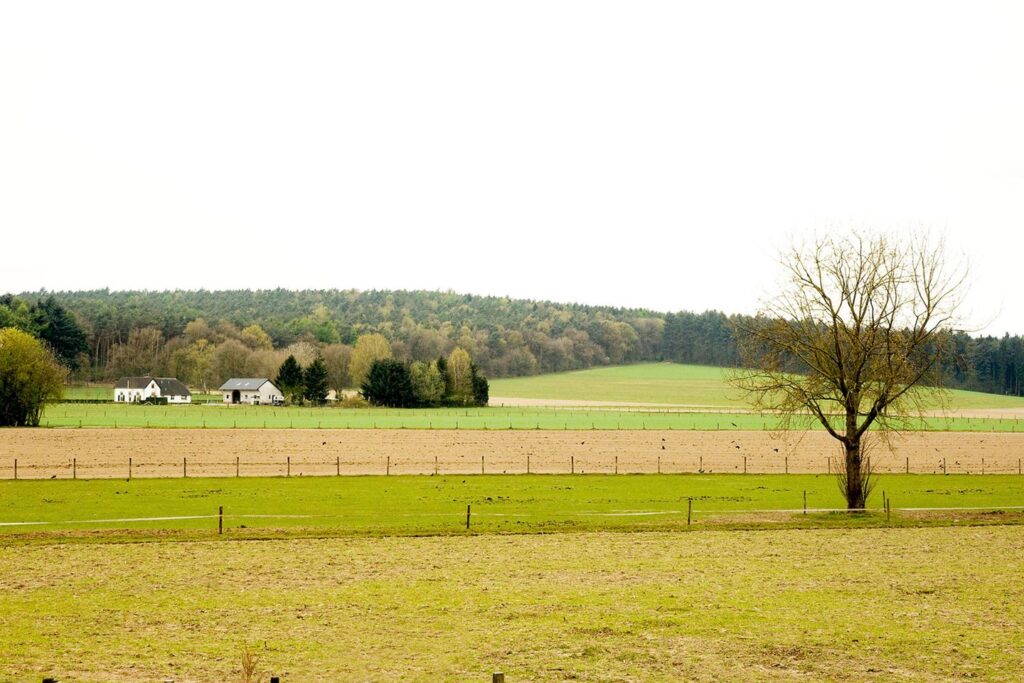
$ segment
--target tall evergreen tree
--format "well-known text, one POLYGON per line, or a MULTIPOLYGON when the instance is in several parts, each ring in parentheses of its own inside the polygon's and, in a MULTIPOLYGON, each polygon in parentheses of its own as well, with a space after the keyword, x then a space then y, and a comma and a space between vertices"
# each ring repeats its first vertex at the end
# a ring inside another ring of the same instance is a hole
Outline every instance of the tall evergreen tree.
POLYGON ((89 347, 86 335, 73 316, 63 307, 57 303, 52 295, 46 299, 38 302, 31 307, 32 320, 37 337, 48 344, 57 359, 65 366, 73 370, 79 367, 79 356, 88 353, 89 347))
POLYGON ((278 387, 293 403, 301 401, 304 394, 305 382, 303 370, 293 355, 289 355, 280 367, 275 383, 278 387))
POLYGON ((322 358, 318 357, 304 370, 304 399, 316 405, 322 405, 326 400, 329 389, 328 386, 328 370, 322 358))
POLYGON ((405 364, 399 361, 391 359, 375 360, 370 368, 366 379, 361 386, 361 393, 366 400, 375 405, 390 407, 411 407, 415 405, 417 400, 409 370, 405 364))

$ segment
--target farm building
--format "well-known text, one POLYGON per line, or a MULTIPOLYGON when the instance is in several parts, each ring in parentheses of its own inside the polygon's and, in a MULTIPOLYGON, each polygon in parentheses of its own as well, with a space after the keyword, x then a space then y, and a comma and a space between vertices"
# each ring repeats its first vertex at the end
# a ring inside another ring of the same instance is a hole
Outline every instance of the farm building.
POLYGON ((231 378, 220 389, 224 396, 224 403, 229 404, 272 405, 283 403, 284 397, 280 390, 267 378, 231 378))
POLYGON ((148 376, 141 377, 123 377, 116 383, 114 391, 114 402, 142 402, 152 398, 165 398, 169 404, 186 404, 192 402, 191 393, 183 383, 174 378, 156 378, 148 376))

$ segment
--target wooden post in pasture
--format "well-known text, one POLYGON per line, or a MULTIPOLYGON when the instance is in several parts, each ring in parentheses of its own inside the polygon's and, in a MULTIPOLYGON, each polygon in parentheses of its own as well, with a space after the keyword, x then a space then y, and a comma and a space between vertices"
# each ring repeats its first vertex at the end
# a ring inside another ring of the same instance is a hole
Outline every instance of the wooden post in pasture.
POLYGON ((76 456, 73 460, 72 465, 73 479, 77 479, 77 460, 76 456))
POLYGON ((531 470, 530 465, 530 455, 527 455, 526 468, 526 474, 530 474, 531 470))
POLYGON ((187 457, 183 457, 183 478, 187 478, 187 457))
POLYGON ((703 472, 703 457, 702 454, 699 458, 699 472, 703 472))
POLYGON ((805 489, 803 492, 803 514, 806 515, 807 513, 807 493, 805 489))
POLYGON ((290 477, 290 456, 287 456, 286 463, 286 477, 290 477))
POLYGON ((221 535, 223 534, 223 506, 219 506, 218 519, 218 534, 221 535))
POLYGON ((340 476, 340 456, 336 456, 336 476, 340 476))
POLYGON ((574 457, 572 454, 570 457, 570 474, 574 474, 574 457))
POLYGON ((908 474, 910 473, 909 462, 909 456, 907 456, 906 459, 906 474, 908 474))
POLYGON ((386 475, 388 475, 389 477, 390 471, 390 457, 389 454, 386 458, 386 475))
POLYGON ((660 476, 661 472, 661 459, 659 454, 657 457, 657 472, 660 476))
POLYGON ((614 457, 614 472, 617 476, 618 472, 618 457, 616 454, 614 457))
POLYGON ((747 456, 743 455, 743 473, 747 475, 747 456))
POLYGON ((1021 458, 1018 458, 1018 474, 1021 475, 1022 473, 1022 469, 1021 458))
POLYGON ((485 457, 483 454, 481 457, 481 474, 485 474, 485 457))
POLYGON ((786 456, 785 459, 785 474, 789 475, 788 474, 788 456, 786 456))
POLYGON ((505 683, 505 676, 503 672, 494 672, 492 675, 492 683, 505 683))
POLYGON ((128 477, 127 477, 129 481, 131 480, 132 472, 132 457, 129 457, 128 468, 128 477))
POLYGON ((14 479, 17 480, 18 476, 18 461, 16 457, 14 460, 14 479))
POLYGON ((942 464, 943 474, 947 474, 946 459, 944 456, 942 464))
POLYGON ((468 530, 470 529, 471 507, 468 503, 467 505, 466 516, 466 529, 468 530))
POLYGON ((239 456, 236 456, 236 478, 240 477, 240 460, 239 456))
POLYGON ((692 517, 692 497, 688 498, 687 522, 687 526, 690 526, 692 517))

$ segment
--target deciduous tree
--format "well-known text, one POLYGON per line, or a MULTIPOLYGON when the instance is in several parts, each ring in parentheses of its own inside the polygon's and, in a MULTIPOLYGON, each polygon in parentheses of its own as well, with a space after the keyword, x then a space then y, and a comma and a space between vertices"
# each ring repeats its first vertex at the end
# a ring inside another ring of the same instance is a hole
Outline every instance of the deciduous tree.
POLYGON ((870 429, 883 438, 906 426, 909 416, 918 415, 942 398, 942 362, 951 348, 951 329, 965 280, 965 269, 948 263, 941 245, 922 238, 902 244, 882 235, 853 235, 846 237, 825 237, 807 246, 793 248, 782 260, 788 283, 754 320, 737 325, 739 346, 746 369, 737 372, 732 381, 747 393, 756 408, 778 412, 783 428, 818 423, 841 444, 840 483, 849 509, 863 509, 871 489, 871 467, 863 452, 870 429))
POLYGON ((66 372, 51 353, 41 342, 25 332, 14 328, 2 328, 0 332, 0 426, 38 426, 45 403, 60 399, 66 372))

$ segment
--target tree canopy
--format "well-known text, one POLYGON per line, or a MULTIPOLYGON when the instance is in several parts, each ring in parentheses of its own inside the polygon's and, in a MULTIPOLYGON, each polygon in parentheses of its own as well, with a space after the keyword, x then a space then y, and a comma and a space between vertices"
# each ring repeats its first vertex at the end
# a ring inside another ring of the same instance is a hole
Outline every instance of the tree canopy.
POLYGON ((27 333, 15 328, 2 328, 0 332, 0 426, 38 426, 43 408, 47 402, 59 400, 61 396, 66 372, 47 348, 38 340, 27 333))

